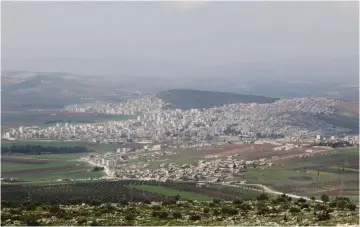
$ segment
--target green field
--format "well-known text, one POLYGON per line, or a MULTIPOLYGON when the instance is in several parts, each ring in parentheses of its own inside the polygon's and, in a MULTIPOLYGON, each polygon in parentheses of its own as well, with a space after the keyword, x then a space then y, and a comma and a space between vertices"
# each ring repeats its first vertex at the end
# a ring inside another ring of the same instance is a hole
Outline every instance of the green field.
POLYGON ((8 147, 12 146, 13 145, 39 145, 44 146, 63 147, 70 147, 79 146, 78 144, 74 143, 61 141, 55 140, 1 140, 1 146, 8 147))
POLYGON ((135 188, 151 192, 157 193, 168 196, 174 196, 179 195, 181 198, 186 199, 202 201, 208 201, 213 199, 213 198, 195 193, 177 190, 159 186, 143 185, 134 185, 135 188))
POLYGON ((43 164, 20 164, 16 163, 14 164, 12 163, 10 164, 6 162, 7 163, 2 163, 1 170, 2 173, 11 172, 11 171, 30 170, 41 169, 45 168, 49 168, 62 167, 71 166, 78 163, 79 162, 51 162, 43 164))

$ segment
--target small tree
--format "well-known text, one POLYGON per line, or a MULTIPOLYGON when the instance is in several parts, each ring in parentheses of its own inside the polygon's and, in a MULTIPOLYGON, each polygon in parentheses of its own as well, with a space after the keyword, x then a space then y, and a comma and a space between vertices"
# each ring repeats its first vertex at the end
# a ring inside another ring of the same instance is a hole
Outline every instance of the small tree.
POLYGON ((181 197, 179 196, 181 195, 176 195, 175 198, 176 201, 179 201, 181 197))
POLYGON ((268 194, 263 193, 261 194, 257 197, 257 200, 262 201, 268 200, 270 198, 266 195, 268 194))
POLYGON ((321 200, 325 203, 329 202, 329 196, 328 196, 324 194, 325 195, 321 195, 321 200))

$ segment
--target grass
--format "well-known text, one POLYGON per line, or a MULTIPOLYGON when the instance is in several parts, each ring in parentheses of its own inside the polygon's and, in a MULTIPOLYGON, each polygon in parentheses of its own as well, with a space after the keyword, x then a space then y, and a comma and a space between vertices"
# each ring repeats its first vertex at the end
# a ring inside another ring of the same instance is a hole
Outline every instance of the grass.
POLYGON ((30 164, 14 163, 16 164, 10 163, 2 163, 1 171, 2 173, 14 171, 29 170, 41 169, 46 168, 53 168, 70 166, 76 164, 80 162, 75 162, 68 161, 70 162, 53 162, 42 164, 30 164))
POLYGON ((181 198, 186 199, 202 201, 209 201, 213 199, 213 198, 195 193, 182 191, 168 188, 159 186, 143 185, 134 185, 135 188, 147 191, 162 194, 168 196, 174 196, 179 195, 181 198))
POLYGON ((61 141, 55 140, 1 140, 1 146, 8 147, 12 146, 13 145, 39 145, 44 146, 63 147, 73 147, 79 145, 74 143, 61 141))
POLYGON ((357 149, 339 149, 335 151, 338 152, 336 153, 347 155, 359 155, 359 150, 357 149))

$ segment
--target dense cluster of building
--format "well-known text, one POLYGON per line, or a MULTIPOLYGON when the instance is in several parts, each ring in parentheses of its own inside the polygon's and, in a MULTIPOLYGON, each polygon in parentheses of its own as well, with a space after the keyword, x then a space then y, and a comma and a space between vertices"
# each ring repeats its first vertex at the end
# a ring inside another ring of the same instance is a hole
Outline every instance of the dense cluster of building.
POLYGON ((24 127, 14 128, 4 131, 2 137, 8 139, 51 139, 94 142, 95 143, 103 143, 122 142, 131 140, 138 141, 146 140, 157 141, 175 141, 182 143, 191 141, 196 143, 212 141, 217 142, 225 141, 238 142, 247 142, 262 138, 272 138, 287 137, 300 138, 309 134, 330 135, 335 135, 347 132, 351 130, 329 124, 318 117, 334 114, 334 100, 319 98, 298 98, 281 100, 268 104, 249 104, 239 103, 204 109, 197 109, 185 110, 164 108, 165 102, 155 97, 146 97, 141 99, 130 100, 122 104, 111 104, 97 103, 70 106, 65 109, 70 111, 118 114, 138 114, 137 119, 88 124, 58 124, 48 127, 24 127))

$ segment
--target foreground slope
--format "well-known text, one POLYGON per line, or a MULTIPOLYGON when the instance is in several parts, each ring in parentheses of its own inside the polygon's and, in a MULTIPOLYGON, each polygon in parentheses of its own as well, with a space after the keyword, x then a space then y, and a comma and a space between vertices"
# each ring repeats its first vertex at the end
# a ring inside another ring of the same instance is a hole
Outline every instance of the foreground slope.
POLYGON ((187 109, 198 108, 196 109, 205 108, 210 108, 216 106, 220 106, 228 104, 237 103, 259 103, 259 104, 276 102, 277 98, 271 98, 263 96, 246 95, 226 92, 210 91, 197 90, 187 89, 175 89, 158 93, 157 97, 161 99, 165 102, 176 108, 183 109, 187 109))

